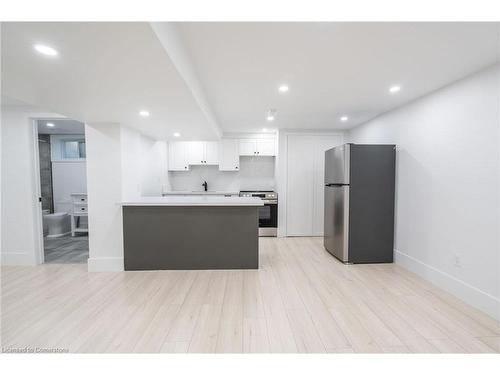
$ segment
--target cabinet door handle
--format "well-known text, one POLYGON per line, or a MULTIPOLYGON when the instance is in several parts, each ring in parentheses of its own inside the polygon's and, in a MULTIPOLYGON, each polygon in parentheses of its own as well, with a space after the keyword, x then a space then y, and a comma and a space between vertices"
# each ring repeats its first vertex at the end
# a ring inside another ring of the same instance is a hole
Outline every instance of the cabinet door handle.
POLYGON ((238 169, 238 166, 236 166, 235 169, 238 169))

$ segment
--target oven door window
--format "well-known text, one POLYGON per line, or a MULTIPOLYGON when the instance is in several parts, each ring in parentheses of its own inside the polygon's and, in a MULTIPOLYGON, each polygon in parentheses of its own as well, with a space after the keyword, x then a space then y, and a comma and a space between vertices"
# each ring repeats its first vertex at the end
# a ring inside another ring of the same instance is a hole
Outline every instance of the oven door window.
POLYGON ((277 205, 275 204, 265 204, 264 206, 260 207, 259 208, 259 227, 277 227, 277 205))

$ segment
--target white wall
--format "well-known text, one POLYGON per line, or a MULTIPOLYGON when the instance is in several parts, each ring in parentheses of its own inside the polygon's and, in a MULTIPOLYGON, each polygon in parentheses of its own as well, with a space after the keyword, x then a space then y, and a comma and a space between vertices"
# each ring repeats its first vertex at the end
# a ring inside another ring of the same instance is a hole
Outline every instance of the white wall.
POLYGON ((121 208, 118 204, 122 198, 122 160, 121 127, 116 124, 86 124, 85 129, 87 156, 87 170, 89 245, 89 254, 88 267, 89 271, 118 271, 123 270, 123 253, 122 220, 121 208))
POLYGON ((122 199, 126 200, 130 199, 134 199, 141 196, 161 196, 163 186, 167 184, 168 177, 167 170, 167 148, 165 141, 157 141, 145 136, 133 129, 125 127, 121 127, 121 158, 122 180, 122 199))
POLYGON ((30 113, 18 109, 2 108, 2 122, 1 126, 2 136, 2 158, 1 162, 2 188, 1 194, 2 206, 1 216, 2 230, 1 247, 3 264, 35 265, 37 260, 34 250, 37 246, 38 240, 35 229, 37 224, 34 207, 38 206, 34 198, 36 194, 35 182, 32 175, 34 166, 33 131, 33 124, 30 118, 30 113))
POLYGON ((499 67, 497 66, 455 83, 354 129, 349 134, 350 141, 357 143, 397 143, 396 220, 395 248, 396 262, 456 295, 500 320, 499 288, 500 258, 499 251, 499 203, 500 199, 499 172, 499 67))
POLYGON ((164 188, 168 183, 168 178, 167 149, 167 145, 166 141, 157 141, 141 135, 141 169, 142 173, 141 178, 141 196, 160 196, 164 188))
POLYGON ((38 157, 34 151, 35 134, 33 118, 50 118, 61 117, 57 114, 37 111, 27 106, 2 106, 1 111, 1 246, 1 260, 4 265, 34 265, 41 261, 39 252, 41 239, 38 235, 42 228, 40 206, 38 199, 40 189, 36 182, 35 173, 39 173, 39 166, 34 163, 38 157))
POLYGON ((241 190, 275 190, 275 157, 256 157, 244 156, 240 158, 240 166, 239 171, 219 171, 218 166, 190 166, 190 171, 169 172, 169 180, 170 190, 179 191, 192 191, 203 190, 202 183, 207 180, 209 190, 238 192, 241 190))
POLYGON ((122 211, 118 203, 123 200, 132 200, 144 195, 160 195, 167 178, 166 142, 152 140, 145 137, 135 130, 115 124, 86 124, 87 170, 89 213, 89 256, 88 267, 89 271, 118 271, 123 270, 123 250, 122 211))

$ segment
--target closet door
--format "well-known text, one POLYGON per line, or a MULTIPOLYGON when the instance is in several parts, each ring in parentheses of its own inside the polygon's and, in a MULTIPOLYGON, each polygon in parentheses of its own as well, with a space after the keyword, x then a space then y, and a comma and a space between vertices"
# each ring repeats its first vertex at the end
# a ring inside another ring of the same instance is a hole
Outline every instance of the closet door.
POLYGON ((324 229, 324 152, 328 149, 340 145, 343 141, 342 136, 332 135, 288 135, 287 140, 287 188, 286 231, 288 236, 322 236, 324 229))
POLYGON ((287 140, 287 188, 286 231, 288 236, 309 236, 312 234, 313 216, 313 195, 314 191, 312 181, 314 177, 314 172, 313 168, 314 162, 314 153, 312 151, 311 137, 303 135, 288 135, 287 140))

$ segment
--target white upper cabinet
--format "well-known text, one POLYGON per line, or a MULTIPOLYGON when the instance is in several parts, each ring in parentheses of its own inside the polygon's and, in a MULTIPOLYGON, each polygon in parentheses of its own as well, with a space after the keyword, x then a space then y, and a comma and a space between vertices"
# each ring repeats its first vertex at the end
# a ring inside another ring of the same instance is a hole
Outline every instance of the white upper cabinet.
POLYGON ((205 156, 204 148, 205 150, 204 143, 206 142, 193 141, 191 142, 187 142, 188 146, 187 148, 188 162, 191 165, 200 165, 204 164, 205 156))
POLYGON ((240 139, 239 142, 239 155, 242 156, 255 156, 256 154, 256 144, 255 139, 240 139))
POLYGON ((187 155, 188 147, 188 142, 169 142, 168 147, 168 171, 188 171, 189 167, 187 155))
POLYGON ((239 156, 275 156, 275 140, 270 138, 256 139, 247 139, 225 138, 219 142, 215 141, 179 141, 169 142, 169 150, 168 171, 188 171, 190 165, 219 165, 219 170, 224 171, 239 171, 240 167, 239 162, 239 156))
POLYGON ((204 158, 205 164, 210 164, 214 165, 219 164, 219 142, 214 141, 211 141, 207 142, 203 142, 204 144, 204 158))
POLYGON ((273 139, 257 139, 256 145, 257 155, 260 156, 275 156, 275 140, 273 139))
POLYGON ((239 171, 239 139, 222 139, 219 145, 219 170, 224 171, 239 171))
POLYGON ((188 165, 215 165, 219 163, 218 150, 218 142, 214 141, 204 142, 206 141, 191 141, 187 142, 170 142, 170 144, 185 143, 186 145, 186 156, 188 165))
POLYGON ((240 156, 275 156, 276 152, 275 151, 275 139, 240 139, 239 148, 240 156))

